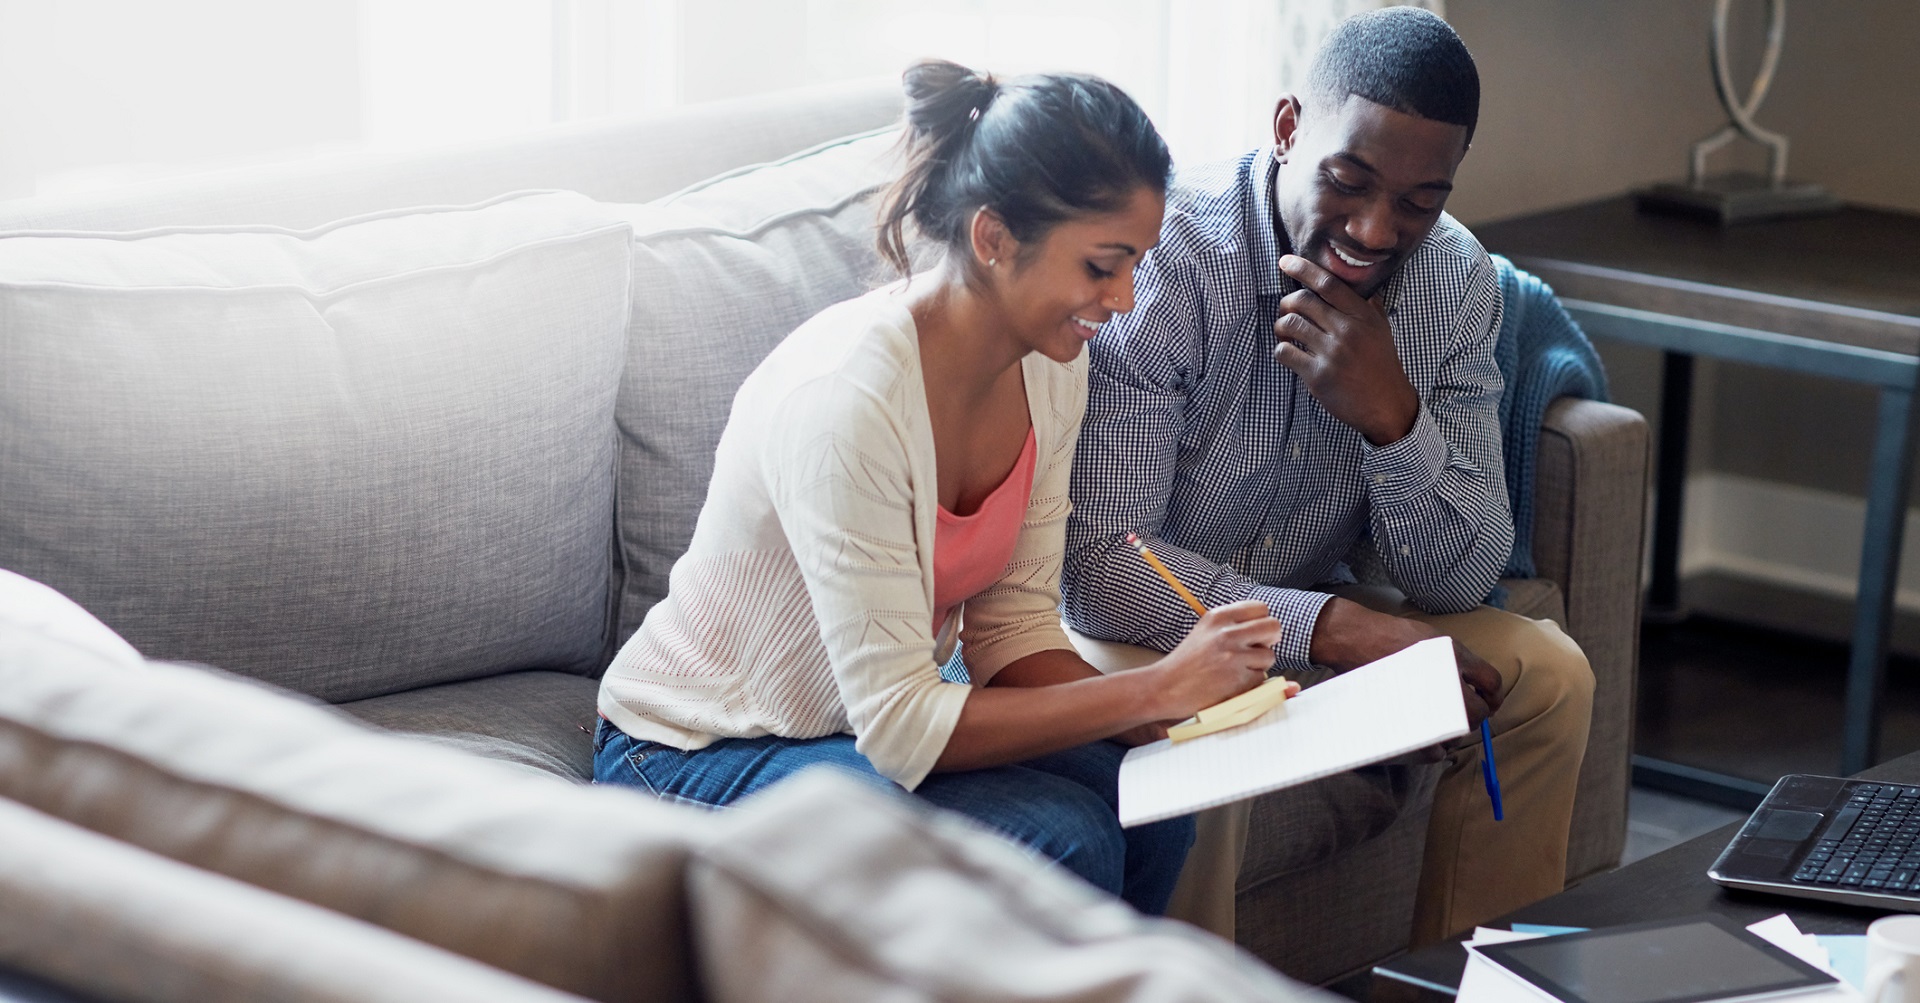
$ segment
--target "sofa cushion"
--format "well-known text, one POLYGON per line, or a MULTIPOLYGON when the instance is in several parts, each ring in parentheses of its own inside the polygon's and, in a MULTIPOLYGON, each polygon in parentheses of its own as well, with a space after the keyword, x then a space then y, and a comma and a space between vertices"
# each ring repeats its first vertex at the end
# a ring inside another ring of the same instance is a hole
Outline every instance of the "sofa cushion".
MULTIPOLYGON (((0 964, 120 1003, 239 1003, 266 999, 310 1003, 407 1003, 420 1000, 484 1000, 505 1003, 582 1003, 580 998, 319 907, 173 861, 0 799, 0 926, 0 964)), ((0 999, 49 1000, 39 992, 9 991, 11 980, 0 975, 0 999)))
POLYGON ((723 816, 718 837, 698 850, 689 870, 701 983, 715 1001, 889 999, 909 1000, 1302 1001, 1331 997, 1288 982, 1229 944, 1175 921, 1151 919, 959 816, 934 812, 905 797, 890 797, 824 768, 794 777, 723 816))
POLYGON ((344 913, 562 989, 607 1001, 693 998, 684 899, 684 858, 712 824, 709 815, 620 789, 575 786, 473 756, 370 730, 332 708, 288 697, 259 682, 177 665, 116 661, 20 622, 0 607, 0 796, 174 859, 344 913))
POLYGON ((883 277, 874 243, 875 195, 893 175, 892 132, 825 145, 771 165, 728 174, 650 204, 611 207, 634 224, 634 291, 626 367, 617 406, 620 441, 618 531, 623 575, 617 636, 623 642, 666 591, 670 566, 685 552, 712 473, 714 453, 739 385, 775 345, 803 321, 828 305, 864 293, 883 277))
POLYGON ((1439 774, 1439 764, 1379 765, 1364 767, 1260 796, 1251 802, 1245 855, 1237 881, 1243 892, 1303 868, 1314 867, 1381 835, 1403 815, 1426 810, 1439 774))
MULTIPOLYGON (((1408 947, 1431 810, 1431 790, 1440 773, 1437 766, 1426 772, 1425 791, 1409 799, 1409 807, 1383 832, 1312 867, 1297 868, 1262 883, 1242 888, 1237 896, 1235 940, 1243 947, 1288 976, 1317 985, 1333 981, 1408 947)), ((1270 838, 1285 833, 1262 820, 1260 832, 1270 838)))
POLYGON ((207 662, 337 702, 523 668, 594 672, 608 638, 613 448, 611 425, 631 279, 629 228, 581 195, 525 192, 474 205, 382 212, 300 232, 270 227, 186 227, 126 233, 0 232, 0 524, 0 563, 69 594, 151 658, 207 662))
POLYGON ((340 705, 339 709, 375 726, 491 758, 530 767, 570 780, 585 781, 591 779, 597 679, 548 671, 528 671, 429 687, 340 705))
POLYGON ((1560 586, 1552 580, 1544 578, 1501 578, 1499 586, 1506 590, 1505 609, 1518 615, 1536 619, 1552 620, 1564 630, 1566 623, 1565 602, 1560 586))

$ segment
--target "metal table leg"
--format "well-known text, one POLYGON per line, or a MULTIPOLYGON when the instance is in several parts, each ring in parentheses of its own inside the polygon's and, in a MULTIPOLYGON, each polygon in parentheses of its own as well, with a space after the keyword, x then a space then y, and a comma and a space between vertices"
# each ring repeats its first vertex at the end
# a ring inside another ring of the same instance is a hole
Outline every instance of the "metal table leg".
POLYGON ((1694 359, 1693 355, 1668 350, 1663 353, 1662 395, 1657 466, 1651 578, 1647 601, 1646 618, 1653 623, 1672 622, 1681 618, 1678 566, 1685 485, 1687 475, 1694 359))
MULTIPOLYGON (((1694 356, 1670 350, 1663 352, 1662 387, 1650 582, 1643 620, 1650 625, 1677 623, 1685 615, 1680 603, 1678 565, 1688 462, 1694 356)), ((1757 806, 1770 785, 1643 755, 1632 756, 1632 780, 1633 784, 1745 809, 1757 806)), ((1670 698, 1666 675, 1641 679, 1639 705, 1663 714, 1670 698)))
POLYGON ((1914 433, 1913 389, 1888 387, 1881 391, 1878 426, 1872 458, 1856 612, 1847 682, 1841 772, 1849 775, 1874 764, 1878 759, 1880 723, 1877 710, 1885 685, 1886 650, 1890 631, 1906 511, 1906 500, 1912 467, 1911 444, 1914 433))

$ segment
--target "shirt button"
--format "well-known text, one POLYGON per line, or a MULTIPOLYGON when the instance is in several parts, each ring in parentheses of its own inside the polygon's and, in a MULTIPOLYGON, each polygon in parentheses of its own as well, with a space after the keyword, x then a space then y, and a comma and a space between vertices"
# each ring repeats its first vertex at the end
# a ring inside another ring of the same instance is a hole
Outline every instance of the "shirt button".
POLYGON ((1301 455, 1302 449, 1297 443, 1291 445, 1289 449, 1290 455, 1295 458, 1297 458, 1301 455))
POLYGON ((1387 475, 1383 474, 1377 474, 1372 477, 1372 482, 1377 485, 1384 484, 1387 482, 1387 475))
POLYGON ((1410 555, 1411 551, 1410 546, 1404 544, 1399 547, 1399 553, 1403 556, 1410 555))
POLYGON ((1273 547, 1273 537, 1270 535, 1266 535, 1263 541, 1263 545, 1264 549, 1271 550, 1273 547))

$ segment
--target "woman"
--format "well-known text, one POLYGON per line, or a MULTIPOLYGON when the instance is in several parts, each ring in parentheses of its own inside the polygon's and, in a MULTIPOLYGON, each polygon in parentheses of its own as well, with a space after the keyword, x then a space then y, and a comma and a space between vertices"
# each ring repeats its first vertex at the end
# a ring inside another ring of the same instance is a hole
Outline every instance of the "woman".
POLYGON ((715 474, 688 553, 672 568, 669 593, 616 658, 600 689, 595 780, 639 787, 663 798, 720 807, 814 763, 827 763, 978 819, 1152 914, 1163 911, 1192 838, 1191 818, 1120 830, 1115 811, 1121 745, 1161 738, 1165 726, 1261 682, 1280 628, 1258 602, 1212 610, 1185 643, 1152 667, 1103 678, 1071 650, 1056 612, 1070 469, 1085 397, 1084 345, 1111 314, 1132 307, 1132 267, 1159 236, 1170 157, 1142 110, 1115 87, 1088 76, 1033 76, 1000 83, 948 62, 926 61, 908 70, 907 168, 882 205, 881 252, 905 276, 908 221, 941 255, 933 270, 821 312, 784 341, 742 385, 716 454, 715 474), (970 682, 941 679, 958 640, 970 682))

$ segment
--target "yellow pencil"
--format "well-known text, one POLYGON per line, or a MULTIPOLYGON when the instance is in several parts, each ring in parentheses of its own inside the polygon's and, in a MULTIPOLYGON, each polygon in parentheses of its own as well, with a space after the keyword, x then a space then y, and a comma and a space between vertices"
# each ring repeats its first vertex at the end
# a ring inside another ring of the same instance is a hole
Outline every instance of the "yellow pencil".
POLYGON ((1141 556, 1192 609, 1199 616, 1203 616, 1209 611, 1192 592, 1186 588, 1147 546, 1137 533, 1128 533, 1126 540, 1141 556))

